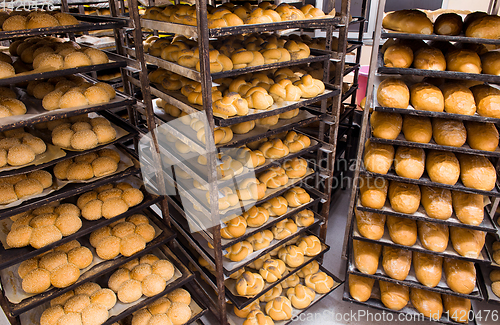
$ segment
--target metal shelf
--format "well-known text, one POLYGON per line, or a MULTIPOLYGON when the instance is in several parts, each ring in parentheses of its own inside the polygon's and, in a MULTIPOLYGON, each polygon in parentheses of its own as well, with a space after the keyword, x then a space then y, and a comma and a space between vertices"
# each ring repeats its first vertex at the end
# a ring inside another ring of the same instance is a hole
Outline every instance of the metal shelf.
POLYGON ((397 38, 419 40, 447 41, 454 42, 468 43, 485 44, 500 44, 500 39, 495 39, 477 38, 467 37, 463 35, 456 36, 438 35, 433 34, 429 35, 421 34, 414 34, 395 32, 386 29, 382 29, 381 38, 397 38))

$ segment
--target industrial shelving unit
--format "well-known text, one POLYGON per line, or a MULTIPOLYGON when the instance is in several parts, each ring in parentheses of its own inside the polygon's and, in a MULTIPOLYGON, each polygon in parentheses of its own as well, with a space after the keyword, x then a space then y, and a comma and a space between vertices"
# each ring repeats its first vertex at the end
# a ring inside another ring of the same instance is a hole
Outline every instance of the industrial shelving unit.
MULTIPOLYGON (((374 286, 371 298, 364 302, 357 301, 349 293, 348 279, 350 274, 392 282, 412 288, 418 288, 449 295, 457 296, 473 300, 483 300, 492 294, 488 270, 495 267, 491 257, 491 241, 498 239, 496 222, 493 218, 498 204, 499 191, 498 182, 492 191, 483 191, 464 186, 460 179, 454 186, 433 182, 425 172, 420 179, 411 179, 398 176, 392 168, 387 174, 378 174, 367 171, 363 164, 364 150, 366 139, 376 143, 427 149, 434 149, 487 157, 498 164, 498 149, 491 152, 472 149, 466 144, 461 147, 453 147, 438 145, 432 140, 428 143, 409 142, 401 133, 395 140, 380 139, 372 135, 369 122, 370 108, 376 111, 436 118, 444 118, 465 121, 492 122, 498 126, 499 119, 483 117, 476 114, 471 116, 452 114, 444 112, 433 112, 411 109, 396 109, 379 105, 376 98, 376 88, 382 80, 393 77, 401 78, 405 76, 430 77, 460 80, 474 80, 486 82, 499 82, 498 76, 471 74, 449 71, 435 71, 384 67, 382 57, 379 52, 381 41, 387 38, 462 42, 481 44, 500 44, 500 40, 470 38, 463 36, 423 35, 419 34, 396 33, 384 30, 381 25, 386 1, 379 1, 373 43, 365 109, 363 115, 354 179, 344 240, 343 257, 348 260, 345 289, 343 299, 347 301, 388 311, 416 315, 418 312, 411 304, 396 312, 384 306, 380 300, 378 285, 374 286), (359 176, 383 178, 388 181, 394 180, 405 183, 429 186, 463 192, 479 194, 489 197, 491 202, 484 210, 484 219, 480 225, 470 225, 460 222, 454 214, 448 220, 440 220, 429 217, 422 206, 413 214, 406 214, 395 211, 388 201, 380 210, 363 206, 358 196, 359 190, 359 176), (435 288, 429 288, 419 283, 412 268, 407 278, 401 281, 390 278, 380 266, 374 275, 362 273, 355 266, 353 254, 353 240, 361 241, 418 252, 473 262, 477 270, 476 285, 471 294, 462 294, 451 290, 443 279, 435 288), (447 248, 442 252, 434 252, 424 247, 418 238, 413 246, 397 245, 391 239, 386 225, 382 239, 374 240, 363 237, 358 230, 354 213, 355 209, 384 215, 434 223, 443 225, 477 230, 486 233, 486 244, 477 258, 462 256, 454 250, 450 241, 447 248)), ((453 324, 457 324, 444 316, 438 322, 453 324)), ((473 324, 476 320, 469 319, 473 324)), ((499 299, 494 295, 494 301, 499 299)))

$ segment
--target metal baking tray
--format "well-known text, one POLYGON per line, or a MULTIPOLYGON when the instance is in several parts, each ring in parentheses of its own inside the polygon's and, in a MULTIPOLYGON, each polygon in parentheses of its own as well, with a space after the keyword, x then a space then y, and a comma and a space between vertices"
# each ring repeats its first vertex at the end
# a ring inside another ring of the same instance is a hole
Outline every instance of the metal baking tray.
POLYGON ((497 241, 496 237, 494 235, 490 235, 490 234, 486 236, 485 244, 485 248, 487 253, 489 257, 491 262, 490 267, 497 269, 500 269, 500 264, 497 263, 493 258, 493 251, 494 253, 492 246, 495 241, 497 241))
POLYGON ((81 22, 77 25, 58 26, 52 27, 19 30, 11 31, 0 31, 0 40, 8 40, 19 37, 27 37, 39 35, 56 34, 62 34, 78 32, 116 28, 121 28, 127 25, 124 20, 111 17, 103 17, 72 14, 74 16, 81 22))
POLYGON ((339 120, 339 124, 340 124, 355 110, 357 106, 356 105, 348 104, 350 105, 345 105, 344 110, 340 115, 339 120))
MULTIPOLYGON (((361 302, 352 298, 349 292, 348 276, 346 276, 344 287, 344 291, 343 295, 342 300, 346 301, 360 305, 370 307, 388 312, 394 314, 403 314, 412 315, 411 319, 419 321, 430 321, 445 324, 455 325, 460 323, 455 322, 447 317, 444 312, 440 320, 429 319, 428 317, 425 317, 419 312, 411 305, 411 300, 405 307, 398 311, 396 311, 386 307, 380 300, 380 293, 378 283, 378 281, 375 281, 370 299, 364 302, 361 302)), ((471 320, 466 324, 472 325, 476 324, 475 318, 471 320)), ((468 315, 476 315, 472 312, 468 315)), ((472 305, 470 310, 472 311, 472 305)))
POLYGON ((429 35, 421 34, 414 34, 397 32, 386 29, 382 29, 381 38, 393 38, 412 39, 423 40, 446 41, 466 43, 491 44, 500 44, 500 39, 495 39, 477 38, 467 37, 463 35, 454 36, 440 35, 433 34, 429 35))
POLYGON ((489 215, 485 209, 484 213, 484 217, 482 223, 477 226, 464 224, 456 217, 454 212, 449 219, 445 220, 432 218, 427 215, 422 205, 420 205, 417 211, 412 214, 408 214, 397 212, 393 210, 388 199, 382 209, 375 209, 363 206, 358 200, 356 208, 361 211, 365 211, 404 218, 429 222, 443 224, 450 226, 473 229, 491 233, 496 233, 497 229, 494 223, 489 215))
POLYGON ((401 132, 395 140, 391 140, 387 139, 377 138, 372 135, 370 137, 370 141, 375 143, 379 143, 392 145, 397 146, 402 146, 420 148, 454 152, 467 154, 487 156, 494 157, 500 157, 500 148, 498 147, 493 151, 488 151, 473 149, 466 143, 460 147, 446 146, 437 144, 433 139, 428 143, 422 143, 407 141, 401 132))
POLYGON ((387 275, 384 270, 382 264, 382 253, 381 255, 376 273, 372 275, 360 272, 356 267, 354 261, 354 255, 351 247, 351 252, 349 255, 349 259, 347 269, 347 273, 385 281, 390 282, 409 287, 413 287, 443 294, 451 295, 474 300, 483 300, 482 292, 479 284, 479 280, 476 275, 476 285, 473 292, 469 294, 463 294, 455 292, 448 287, 443 266, 442 277, 440 282, 436 287, 430 288, 420 283, 416 278, 413 261, 408 275, 405 280, 396 280, 387 275))
MULTIPOLYGON (((145 210, 138 209, 135 213, 141 212, 147 215, 149 220, 162 230, 161 234, 146 245, 145 249, 129 257, 121 255, 114 259, 106 261, 95 266, 86 272, 81 274, 77 282, 65 288, 59 289, 54 287, 49 290, 37 295, 26 299, 18 304, 14 304, 7 301, 8 307, 12 315, 16 316, 45 303, 61 295, 66 292, 71 290, 86 282, 94 280, 99 277, 134 259, 146 254, 154 248, 175 238, 175 234, 167 227, 162 218, 155 213, 152 209, 148 208, 145 210)), ((88 238, 86 236, 81 245, 89 247, 88 238)), ((112 219, 117 220, 131 214, 128 212, 112 219)), ((22 255, 21 260, 25 260, 32 256, 22 255)), ((60 244, 54 246, 59 246, 60 244)))
POLYGON ((353 84, 346 93, 342 94, 342 96, 341 98, 343 103, 346 100, 358 90, 358 84, 353 84))
POLYGON ((500 76, 488 74, 480 74, 468 73, 453 71, 445 71, 429 70, 413 68, 397 68, 385 67, 383 63, 383 54, 379 52, 378 58, 378 62, 377 69, 378 73, 383 74, 390 74, 418 76, 436 78, 454 79, 463 80, 470 80, 486 82, 495 83, 500 83, 500 76))
MULTIPOLYGON (((29 258, 34 257, 70 241, 77 239, 86 235, 97 229, 101 228, 118 220, 140 212, 150 206, 160 201, 161 197, 152 195, 143 188, 141 189, 144 194, 144 200, 139 204, 131 208, 124 213, 110 219, 103 218, 93 221, 86 220, 85 218, 81 217, 82 223, 82 227, 75 233, 65 237, 60 240, 38 249, 28 246, 17 248, 6 249, 0 244, 0 270, 18 263, 29 258)), ((76 196, 69 199, 62 201, 62 203, 71 203, 75 204, 78 197, 76 196)))
MULTIPOLYGON (((255 33, 258 32, 265 32, 298 28, 307 28, 316 29, 325 28, 331 26, 338 26, 341 22, 341 17, 332 17, 326 18, 276 22, 272 23, 252 24, 219 28, 209 29, 208 36, 210 38, 215 38, 224 36, 255 33)), ((198 38, 197 26, 193 26, 173 23, 153 20, 141 18, 141 27, 161 31, 168 31, 173 34, 179 34, 190 37, 198 38)))
MULTIPOLYGON (((295 321, 302 319, 300 316, 301 314, 308 315, 313 315, 309 310, 320 301, 340 286, 343 282, 324 267, 320 264, 319 269, 320 272, 324 272, 331 277, 334 281, 334 286, 327 293, 323 294, 316 294, 316 296, 312 303, 306 308, 300 310, 298 309, 292 308, 292 319, 288 320, 278 321, 274 321, 274 325, 285 325, 290 324, 295 321)), ((227 305, 228 323, 231 325, 242 325, 245 319, 237 317, 234 313, 232 305, 228 304, 227 305)), ((264 310, 265 303, 261 303, 261 309, 264 310)), ((281 295, 285 296, 285 292, 281 295)), ((322 312, 322 317, 324 314, 322 312)))
POLYGON ((479 282, 481 283, 483 287, 484 297, 487 302, 490 303, 500 304, 500 297, 494 294, 491 287, 492 283, 489 276, 490 272, 494 270, 495 268, 490 265, 482 264, 481 265, 477 265, 477 268, 479 268, 478 276, 483 280, 479 282))
POLYGON ((445 112, 435 112, 420 110, 416 110, 410 106, 410 108, 406 109, 399 109, 395 108, 383 107, 376 105, 375 104, 374 111, 380 111, 390 113, 398 113, 404 115, 411 115, 423 117, 432 117, 448 119, 455 119, 465 121, 488 122, 496 123, 496 124, 500 123, 500 119, 496 118, 488 117, 481 116, 477 114, 471 115, 454 114, 445 112))
POLYGON ((453 245, 451 243, 451 238, 449 241, 448 246, 444 252, 435 252, 427 249, 423 247, 421 243, 419 238, 417 237, 416 243, 412 246, 407 246, 396 244, 393 242, 389 235, 389 232, 386 225, 384 230, 384 234, 382 238, 378 240, 374 240, 363 237, 358 231, 356 222, 354 219, 353 223, 352 238, 358 240, 369 242, 385 246, 389 246, 402 249, 420 252, 450 258, 458 259, 472 262, 477 263, 483 263, 490 264, 489 257, 484 246, 481 252, 481 256, 477 258, 464 257, 459 254, 453 249, 453 245))
POLYGON ((87 192, 100 186, 121 180, 129 176, 139 174, 141 170, 139 161, 135 157, 131 157, 132 161, 134 161, 135 166, 131 167, 120 173, 116 174, 88 183, 69 183, 61 189, 52 193, 48 196, 31 199, 18 206, 11 208, 2 210, 0 214, 0 219, 12 216, 20 213, 29 210, 39 207, 48 203, 61 200, 87 192))
POLYGON ((9 170, 0 173, 0 177, 12 176, 14 175, 23 174, 45 168, 56 164, 61 161, 72 158, 92 152, 94 152, 112 144, 123 143, 134 138, 139 134, 139 130, 133 126, 123 119, 112 113, 108 111, 102 111, 98 114, 109 120, 113 124, 123 129, 128 132, 128 134, 120 138, 104 144, 98 146, 89 150, 81 151, 65 151, 66 155, 63 157, 53 160, 49 162, 37 165, 30 165, 22 168, 9 170))
POLYGON ((424 173, 420 179, 411 179, 398 176, 392 168, 387 174, 380 174, 369 172, 362 165, 360 168, 360 175, 363 175, 371 177, 379 177, 391 180, 412 184, 429 186, 463 192, 470 193, 480 194, 488 196, 500 197, 499 185, 497 180, 495 187, 492 191, 485 191, 467 187, 462 184, 460 177, 455 185, 450 185, 434 182, 431 181, 425 170, 424 173))

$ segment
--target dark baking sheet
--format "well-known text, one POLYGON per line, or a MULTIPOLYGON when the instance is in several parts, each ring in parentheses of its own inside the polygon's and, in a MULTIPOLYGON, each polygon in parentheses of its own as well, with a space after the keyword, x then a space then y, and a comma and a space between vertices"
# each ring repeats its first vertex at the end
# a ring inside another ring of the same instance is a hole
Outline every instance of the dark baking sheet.
POLYGON ((121 138, 115 140, 98 146, 89 150, 81 151, 67 151, 65 156, 51 161, 43 164, 27 166, 23 168, 9 170, 4 172, 0 172, 0 177, 3 177, 16 175, 23 174, 48 167, 56 164, 61 161, 99 150, 107 146, 118 143, 123 143, 136 137, 139 133, 138 129, 133 126, 123 119, 112 113, 108 111, 100 111, 99 114, 109 120, 113 124, 123 129, 129 133, 121 138))
MULTIPOLYGON (((376 280, 373 288, 372 293, 372 297, 365 302, 361 302, 351 297, 349 291, 348 276, 346 276, 344 287, 344 291, 343 295, 342 300, 346 301, 360 305, 370 307, 394 314, 403 314, 412 315, 411 319, 415 321, 430 321, 444 324, 448 324, 452 325, 461 324, 447 318, 444 313, 440 320, 436 320, 425 317, 412 306, 410 301, 403 309, 397 311, 393 310, 386 307, 380 300, 380 293, 378 292, 378 295, 374 294, 373 290, 378 291, 378 282, 376 280)), ((475 318, 467 323, 470 325, 475 325, 476 323, 475 318)), ((474 311, 469 314, 474 315, 474 311)), ((397 320, 397 317, 393 318, 397 320)), ((472 305, 471 310, 472 312, 472 305)))
POLYGON ((380 111, 390 113, 395 113, 411 115, 423 117, 432 117, 448 119, 455 119, 465 121, 489 122, 496 123, 500 123, 500 119, 496 118, 488 117, 481 116, 476 113, 475 115, 471 115, 453 114, 445 112, 434 112, 421 110, 409 109, 399 109, 395 108, 383 107, 376 105, 373 111, 380 111))
POLYGON ((500 39, 493 39, 477 38, 467 37, 463 34, 456 36, 439 35, 433 34, 429 35, 421 34, 416 34, 404 33, 393 31, 386 29, 382 29, 381 38, 393 38, 412 39, 423 40, 446 41, 466 43, 491 44, 500 44, 500 39))
POLYGON ((436 287, 431 288, 422 284, 416 279, 413 261, 411 267, 408 277, 404 280, 395 280, 386 274, 382 266, 382 254, 381 254, 378 266, 377 272, 373 275, 363 273, 358 270, 357 269, 354 262, 354 253, 351 251, 348 262, 347 273, 385 281, 390 282, 409 287, 413 287, 443 294, 451 295, 474 300, 483 300, 483 295, 479 283, 479 279, 476 275, 476 285, 473 292, 469 294, 463 294, 455 292, 449 288, 446 282, 444 266, 442 272, 442 278, 440 282, 436 287))
POLYGON ((382 239, 374 240, 363 237, 359 232, 357 228, 356 221, 353 222, 352 239, 360 240, 385 246, 389 246, 402 249, 420 252, 450 258, 458 259, 472 262, 477 263, 484 263, 489 264, 490 262, 489 257, 484 246, 481 252, 481 256, 477 258, 464 257, 459 254, 454 250, 450 238, 448 246, 444 252, 435 252, 427 249, 423 247, 421 243, 419 238, 417 237, 416 243, 412 246, 407 246, 396 244, 393 242, 389 235, 389 232, 386 225, 382 239))
POLYGON ((498 179, 495 188, 491 191, 485 191, 471 188, 464 186, 460 179, 454 185, 450 185, 434 182, 431 181, 426 171, 424 173, 420 179, 411 179, 398 176, 392 168, 387 174, 380 174, 369 172, 365 170, 364 166, 361 166, 360 175, 363 175, 371 177, 379 177, 384 178, 389 180, 393 180, 401 182, 406 183, 429 186, 470 193, 480 194, 488 196, 500 197, 500 193, 498 183, 498 179))
POLYGON ((478 271, 478 275, 481 279, 480 283, 482 284, 484 295, 485 300, 489 303, 500 304, 500 297, 496 296, 492 290, 491 288, 492 282, 489 276, 490 272, 494 270, 495 268, 490 265, 482 264, 475 267, 480 269, 478 271))
POLYGON ((494 235, 490 234, 489 233, 486 237, 485 244, 485 248, 491 262, 490 267, 498 269, 500 269, 500 264, 497 263, 493 258, 493 251, 494 253, 492 246, 495 241, 497 241, 496 237, 494 235))
POLYGON ((375 209, 362 206, 358 200, 356 208, 361 211, 365 211, 388 215, 405 218, 430 222, 452 226, 466 228, 483 231, 491 233, 496 233, 497 231, 496 226, 485 209, 484 213, 484 217, 482 223, 477 226, 464 224, 456 217, 455 212, 448 220, 442 220, 429 217, 426 213, 422 205, 420 205, 416 213, 410 214, 406 214, 398 212, 393 210, 388 199, 382 209, 375 209))
POLYGON ((437 144, 433 139, 428 143, 422 143, 407 141, 402 132, 395 140, 391 140, 379 138, 374 137, 372 134, 370 137, 370 141, 376 143, 380 143, 398 146, 402 146, 420 148, 455 152, 467 154, 487 156, 496 157, 500 157, 500 148, 498 147, 493 151, 488 151, 472 149, 467 143, 460 147, 445 146, 437 144))
MULTIPOLYGON (((145 249, 129 257, 121 255, 114 259, 100 263, 81 275, 76 283, 63 289, 53 288, 41 294, 28 298, 17 304, 13 304, 7 301, 8 307, 13 315, 16 316, 45 303, 61 295, 66 292, 71 290, 86 282, 91 281, 126 263, 147 253, 154 248, 175 238, 175 234, 166 226, 161 217, 156 214, 151 208, 144 209, 137 209, 134 213, 143 212, 148 216, 148 219, 161 229, 162 233, 156 238, 147 244, 145 249)), ((128 212, 110 220, 114 221, 132 214, 128 212)), ((82 246, 89 246, 88 238, 86 237, 82 242, 82 246)), ((21 260, 25 260, 31 256, 22 255, 21 260)), ((103 226, 99 224, 94 230, 103 226)), ((58 243, 55 247, 62 243, 58 243)))
MULTIPOLYGON (((50 250, 63 244, 86 235, 97 229, 101 228, 118 220, 140 212, 150 206, 160 201, 161 197, 152 195, 143 188, 141 189, 144 194, 144 200, 139 204, 131 208, 126 212, 110 219, 103 218, 94 221, 90 221, 80 217, 82 221, 82 227, 75 233, 65 237, 58 241, 39 249, 36 249, 30 246, 19 248, 6 249, 0 245, 0 270, 10 266, 50 250)), ((76 203, 77 197, 72 198, 63 202, 64 203, 76 203)))

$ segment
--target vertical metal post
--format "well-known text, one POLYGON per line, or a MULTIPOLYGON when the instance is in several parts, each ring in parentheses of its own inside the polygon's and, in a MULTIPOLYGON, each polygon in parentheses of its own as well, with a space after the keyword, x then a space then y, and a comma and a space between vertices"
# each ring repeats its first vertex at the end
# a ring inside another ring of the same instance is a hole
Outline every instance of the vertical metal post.
POLYGON ((212 107, 212 99, 211 94, 212 84, 212 80, 210 72, 209 51, 209 35, 207 9, 207 0, 196 0, 196 5, 198 40, 202 93, 204 111, 206 115, 208 123, 204 126, 205 130, 207 154, 208 179, 210 203, 210 208, 213 227, 213 241, 215 260, 218 295, 219 320, 222 325, 227 323, 224 276, 223 269, 220 228, 218 200, 219 198, 217 180, 217 153, 213 137, 214 127, 215 129, 212 107))
POLYGON ((370 70, 367 82, 366 99, 365 109, 364 109, 358 149, 355 170, 349 207, 347 221, 344 238, 342 257, 347 260, 347 247, 352 225, 352 220, 354 212, 354 207, 357 196, 357 188, 362 154, 366 137, 369 114, 369 108, 373 106, 373 87, 370 87, 370 82, 373 81, 377 67, 378 51, 380 40, 382 24, 381 23, 383 16, 386 0, 379 0, 376 21, 372 52, 370 64, 370 70))

